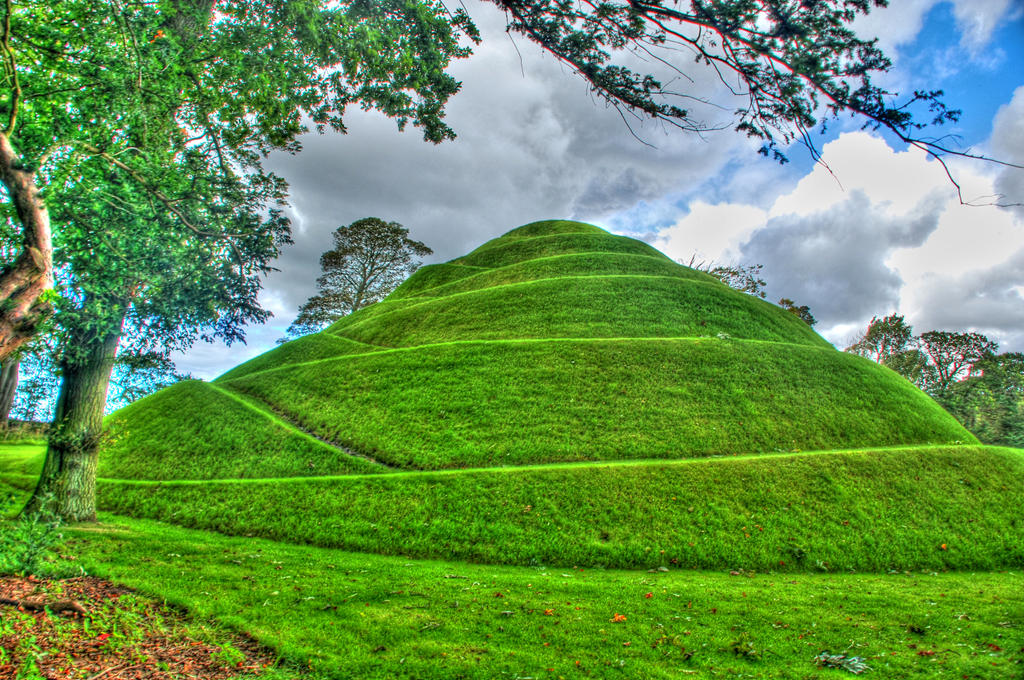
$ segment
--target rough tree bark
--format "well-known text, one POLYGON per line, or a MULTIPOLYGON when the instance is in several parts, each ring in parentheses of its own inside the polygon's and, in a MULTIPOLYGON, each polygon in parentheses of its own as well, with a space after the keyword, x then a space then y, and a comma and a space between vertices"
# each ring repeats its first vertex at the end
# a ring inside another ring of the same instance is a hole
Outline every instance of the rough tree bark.
POLYGON ((119 321, 105 332, 88 331, 72 337, 72 351, 70 357, 61 361, 62 381, 42 475, 25 511, 29 513, 45 507, 51 508, 67 522, 94 521, 96 516, 96 472, 103 417, 109 382, 127 308, 126 304, 121 309, 119 321))
POLYGON ((0 363, 34 335, 40 324, 51 316, 53 309, 48 302, 40 301, 41 294, 53 287, 53 261, 50 219, 31 170, 24 168, 7 135, 0 132, 0 178, 14 206, 23 230, 22 250, 17 258, 0 272, 0 363))
POLYGON ((20 359, 11 359, 2 362, 2 366, 0 366, 0 426, 6 426, 10 413, 12 409, 19 376, 20 359))

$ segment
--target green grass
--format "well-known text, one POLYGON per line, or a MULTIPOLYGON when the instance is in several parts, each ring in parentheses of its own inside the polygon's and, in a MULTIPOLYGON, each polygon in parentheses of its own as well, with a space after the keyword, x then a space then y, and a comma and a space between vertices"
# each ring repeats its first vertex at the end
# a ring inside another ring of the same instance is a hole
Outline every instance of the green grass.
POLYGON ((683 678, 847 678, 848 672, 818 668, 813 660, 821 651, 862 657, 872 669, 865 677, 1019 679, 1024 641, 1024 580, 1019 574, 903 573, 888 575, 816 574, 728 574, 675 570, 659 572, 498 567, 364 555, 186 530, 159 523, 107 515, 104 524, 79 533, 74 548, 90 573, 113 579, 251 635, 281 652, 285 659, 327 678, 683 678))
MULTIPOLYGON (((178 482, 130 482, 102 479, 99 486, 99 507, 120 514, 164 520, 192 528, 365 552, 505 564, 636 568, 673 567, 791 572, 1024 568, 1024 516, 1024 451, 975 446, 890 449, 732 457, 688 461, 566 465, 320 478, 178 482)), ((7 483, 30 491, 42 452, 19 448, 1 457, 7 483)))
POLYGON ((800 344, 832 349, 830 345, 798 318, 776 306, 732 290, 719 283, 694 281, 679 277, 658 276, 606 275, 602 276, 564 277, 516 283, 421 300, 414 304, 340 321, 330 331, 361 342, 387 346, 410 346, 457 340, 535 338, 665 337, 730 337, 800 344))
POLYGON ((328 452, 341 448, 395 468, 432 469, 540 464, 549 462, 666 459, 722 454, 977 442, 955 420, 907 381, 869 361, 838 352, 792 314, 675 263, 646 244, 574 221, 532 223, 487 243, 465 257, 418 271, 389 298, 344 318, 323 333, 285 344, 222 375, 215 385, 248 399, 249 413, 220 393, 200 389, 160 395, 115 415, 127 433, 121 445, 107 446, 105 476, 150 479, 306 476, 365 472, 366 461, 328 454, 310 470, 303 432, 325 440, 328 452), (270 411, 300 430, 298 435, 259 415, 270 411))
POLYGON ((541 234, 527 238, 507 240, 501 238, 490 241, 468 254, 451 262, 473 267, 497 268, 546 256, 599 251, 643 255, 662 259, 671 263, 671 259, 646 243, 626 237, 613 235, 594 227, 589 228, 595 231, 546 234, 541 234))
MULTIPOLYGON (((1024 505, 1024 451, 989 447, 942 447, 797 454, 638 464, 541 466, 530 468, 297 479, 151 483, 100 481, 100 507, 123 514, 169 520, 187 527, 376 553, 451 558, 493 563, 646 568, 669 566, 708 569, 751 569, 783 572, 912 569, 995 569, 1024 567, 1024 521, 1018 509, 1024 505)), ((7 475, 7 483, 31 489, 32 477, 7 475)))
POLYGON ((548 236, 556 234, 574 233, 606 234, 608 233, 596 226, 581 222, 570 220, 544 220, 527 224, 513 229, 481 246, 478 250, 493 244, 510 242, 540 236, 548 236))
POLYGON ((16 444, 0 443, 0 478, 7 477, 11 475, 38 477, 42 470, 45 453, 45 443, 25 444, 16 444))
MULTIPOLYGON (((293 423, 395 466, 430 468, 533 464, 558 461, 689 457, 702 455, 976 441, 952 417, 900 376, 865 359, 835 351, 780 344, 716 340, 627 340, 458 343, 346 357, 251 374, 222 384, 273 405, 293 423)), ((184 402, 177 408, 183 412, 197 411, 184 402)))
POLYGON ((233 368, 216 379, 219 381, 230 380, 250 373, 290 364, 379 350, 381 348, 326 333, 318 333, 298 338, 283 344, 274 351, 265 353, 233 368))
POLYGON ((554 255, 530 260, 499 268, 471 270, 462 269, 460 279, 430 287, 416 283, 414 276, 392 296, 397 298, 410 297, 438 297, 495 286, 544 279, 574 276, 615 275, 660 276, 723 285, 719 280, 703 272, 685 267, 664 259, 643 255, 600 252, 554 255), (406 292, 405 285, 411 285, 406 292))
POLYGON ((107 438, 99 464, 99 476, 145 479, 209 479, 328 475, 380 471, 379 466, 318 441, 268 412, 247 404, 241 397, 200 381, 184 381, 134 403, 106 418, 107 438))

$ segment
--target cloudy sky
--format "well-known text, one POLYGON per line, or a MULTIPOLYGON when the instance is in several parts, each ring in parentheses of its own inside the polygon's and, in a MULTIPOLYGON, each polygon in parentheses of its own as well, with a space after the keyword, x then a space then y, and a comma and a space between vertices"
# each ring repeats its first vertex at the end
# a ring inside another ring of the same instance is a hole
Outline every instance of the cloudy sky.
MULTIPOLYGON (((756 145, 727 129, 699 137, 650 124, 627 127, 618 113, 594 99, 580 79, 524 39, 512 40, 504 31, 504 17, 489 4, 467 1, 466 7, 483 31, 484 43, 451 70, 464 86, 448 107, 448 119, 459 139, 436 146, 423 142, 416 129, 398 133, 393 122, 371 113, 352 112, 347 135, 307 135, 300 154, 272 156, 269 166, 289 181, 294 238, 264 286, 263 305, 276 315, 267 325, 251 327, 246 346, 199 345, 176 359, 179 369, 207 379, 272 347, 314 288, 320 253, 330 247, 330 231, 364 216, 399 221, 436 252, 429 262, 448 261, 513 228, 538 219, 573 218, 648 241, 675 259, 763 265, 770 300, 786 297, 810 306, 819 332, 841 348, 874 316, 902 312, 917 331, 976 329, 999 341, 1003 350, 1024 350, 1024 209, 990 206, 1000 194, 1005 202, 1024 202, 1024 171, 976 162, 951 162, 966 201, 984 205, 962 206, 939 164, 892 141, 860 129, 862 121, 843 120, 818 140, 831 174, 798 146, 788 151, 792 161, 784 167, 756 155, 756 145)), ((947 103, 964 111, 960 123, 944 128, 965 148, 1024 165, 1024 0, 897 0, 857 25, 863 35, 877 35, 896 66, 880 83, 895 91, 944 89, 947 103)), ((695 87, 714 91, 713 75, 694 71, 695 87)), ((728 112, 710 108, 704 112, 712 123, 728 123, 728 112)))

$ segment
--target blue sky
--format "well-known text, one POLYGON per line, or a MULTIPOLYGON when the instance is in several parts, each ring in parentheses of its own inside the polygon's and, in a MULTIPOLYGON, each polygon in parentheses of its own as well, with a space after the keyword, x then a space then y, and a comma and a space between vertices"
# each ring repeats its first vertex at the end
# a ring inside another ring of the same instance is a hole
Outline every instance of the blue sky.
MULTIPOLYGON (((207 379, 271 347, 314 288, 318 259, 335 227, 369 215, 399 221, 435 250, 434 262, 453 258, 510 229, 536 219, 575 218, 648 240, 675 258, 764 264, 771 298, 788 297, 811 307, 822 334, 841 347, 875 315, 903 312, 919 333, 934 328, 980 330, 999 340, 1006 350, 1024 350, 1024 211, 959 205, 938 165, 887 140, 860 131, 861 121, 842 120, 819 140, 837 183, 800 148, 790 149, 791 163, 783 167, 757 157, 753 143, 727 130, 700 139, 646 124, 636 130, 655 147, 638 144, 615 112, 594 101, 579 78, 521 39, 514 46, 503 30, 504 18, 487 3, 466 3, 483 32, 485 42, 453 70, 465 85, 449 106, 449 121, 460 139, 434 147, 372 113, 352 112, 348 136, 307 136, 301 154, 273 156, 270 165, 290 182, 295 243, 277 263, 281 271, 268 278, 262 303, 276 315, 267 325, 251 329, 246 347, 201 344, 175 359, 181 369, 207 379)), ((1024 40, 1024 4, 1019 0, 896 0, 858 25, 860 31, 878 35, 895 65, 883 82, 893 90, 944 89, 949 106, 964 110, 961 122, 943 131, 960 135, 965 146, 1024 164, 1024 40)), ((1004 192, 1024 202, 1024 172, 986 164, 952 163, 968 199, 1004 192)), ((705 75, 695 74, 698 86, 715 84, 705 75)))

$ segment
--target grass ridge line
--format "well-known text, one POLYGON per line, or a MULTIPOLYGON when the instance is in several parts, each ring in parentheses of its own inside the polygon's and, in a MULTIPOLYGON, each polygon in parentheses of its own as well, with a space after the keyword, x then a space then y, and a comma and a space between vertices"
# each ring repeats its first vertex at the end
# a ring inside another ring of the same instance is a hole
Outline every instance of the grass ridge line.
POLYGON ((616 238, 627 238, 603 230, 604 234, 594 231, 559 232, 548 234, 542 234, 534 236, 514 238, 507 240, 503 240, 507 235, 498 236, 456 260, 462 259, 478 253, 487 252, 523 242, 577 235, 594 236, 600 236, 604 235, 616 238))
POLYGON ((225 388, 218 384, 202 382, 208 387, 234 400, 240 404, 264 416, 282 428, 290 430, 303 437, 348 456, 356 457, 385 468, 391 467, 367 455, 355 451, 347 447, 337 445, 310 432, 290 421, 268 407, 264 407, 256 398, 248 394, 244 394, 225 388))
MULTIPOLYGON (((510 264, 492 268, 461 264, 453 262, 439 263, 438 264, 458 266, 482 270, 470 275, 428 288, 422 289, 418 294, 405 296, 399 299, 409 299, 421 297, 432 297, 439 299, 435 296, 422 295, 424 293, 459 282, 463 282, 476 277, 523 265, 529 262, 562 259, 581 256, 590 256, 613 255, 619 257, 631 257, 647 259, 663 262, 662 258, 634 253, 617 253, 609 251, 582 251, 553 255, 549 255, 518 261, 510 264)), ((496 286, 489 285, 488 289, 496 286)), ((574 278, 569 276, 560 278, 574 278)))
POLYGON ((350 480, 314 479, 297 486, 270 482, 257 484, 147 485, 105 482, 97 485, 101 510, 156 519, 171 518, 175 524, 231 535, 253 536, 360 552, 496 564, 652 569, 660 565, 684 568, 801 572, 823 569, 845 571, 1018 569, 1024 562, 1024 547, 1016 540, 1024 494, 1022 452, 998 447, 958 446, 941 448, 743 460, 733 464, 559 468, 527 473, 398 477, 386 475, 350 480))
MULTIPOLYGON (((484 288, 462 291, 441 296, 432 297, 395 309, 386 310, 378 314, 367 316, 349 325, 345 326, 343 330, 354 329, 369 321, 375 321, 397 312, 404 312, 411 309, 436 302, 462 296, 470 296, 505 288, 510 288, 518 286, 527 286, 554 281, 583 279, 661 279, 703 286, 714 286, 717 292, 728 294, 733 289, 727 288, 723 289, 718 286, 725 285, 712 281, 703 281, 681 277, 662 275, 640 274, 600 274, 591 275, 549 277, 509 283, 492 285, 484 288)), ((410 296, 402 299, 413 300, 421 296, 410 296)), ((461 281, 472 277, 464 277, 461 281)))
MULTIPOLYGON (((487 344, 513 344, 571 342, 697 342, 704 341, 727 342, 736 342, 787 346, 817 351, 830 352, 835 351, 834 347, 823 347, 790 342, 740 338, 732 338, 722 339, 715 336, 681 336, 677 337, 611 337, 589 338, 574 337, 568 338, 523 338, 455 340, 443 342, 390 348, 358 354, 348 354, 302 362, 298 362, 252 372, 239 377, 223 381, 222 385, 233 381, 282 370, 359 357, 365 357, 437 347, 460 345, 487 344)), ((339 332, 333 335, 348 339, 348 337, 339 332)))
MULTIPOLYGON (((578 461, 563 463, 548 463, 531 465, 441 469, 437 470, 408 470, 378 474, 362 473, 358 474, 276 478, 236 478, 193 480, 146 480, 111 478, 99 478, 100 482, 144 486, 151 485, 186 486, 220 483, 235 484, 358 480, 379 478, 396 479, 408 477, 423 478, 496 473, 508 474, 593 468, 615 468, 665 466, 742 462, 755 460, 794 459, 809 456, 849 455, 879 453, 898 451, 913 451, 949 449, 950 444, 935 444, 847 449, 709 456, 678 459, 658 459, 591 461, 578 461)), ((963 447, 977 447, 977 444, 964 444, 963 447)))

